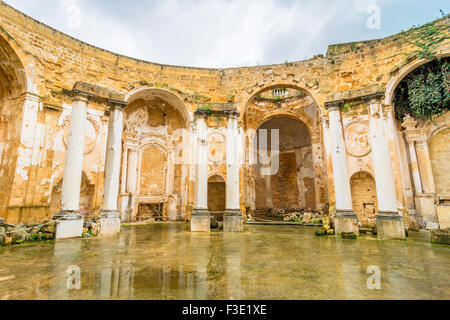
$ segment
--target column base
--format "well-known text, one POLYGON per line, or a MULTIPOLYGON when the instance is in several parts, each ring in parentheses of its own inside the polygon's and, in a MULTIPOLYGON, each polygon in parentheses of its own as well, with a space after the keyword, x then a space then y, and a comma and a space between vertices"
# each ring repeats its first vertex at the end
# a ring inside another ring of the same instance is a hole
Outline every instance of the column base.
POLYGON ((335 232, 336 234, 340 234, 344 232, 352 232, 356 235, 359 235, 358 219, 356 214, 353 211, 349 210, 337 210, 334 218, 335 232))
POLYGON ((113 211, 106 210, 102 211, 99 217, 100 218, 99 229, 99 234, 102 235, 107 235, 116 234, 121 231, 120 230, 121 222, 120 216, 120 212, 118 211, 113 211))
POLYGON ((406 239, 403 217, 397 212, 379 212, 377 216, 377 231, 379 239, 406 239))
POLYGON ((57 240, 75 238, 81 238, 83 231, 83 224, 84 222, 79 212, 80 211, 62 211, 52 219, 56 220, 56 230, 55 239, 57 240))
POLYGON ((241 212, 238 208, 237 210, 226 210, 223 217, 223 231, 226 232, 243 232, 243 217, 241 212))
POLYGON ((210 214, 207 209, 194 209, 194 211, 191 215, 191 232, 210 232, 210 228, 211 220, 210 214))

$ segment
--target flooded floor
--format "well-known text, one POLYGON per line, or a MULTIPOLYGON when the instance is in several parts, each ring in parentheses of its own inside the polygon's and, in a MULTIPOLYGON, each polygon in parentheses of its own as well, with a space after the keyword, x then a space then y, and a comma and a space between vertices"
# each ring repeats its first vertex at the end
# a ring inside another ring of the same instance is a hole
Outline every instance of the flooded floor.
POLYGON ((450 247, 414 241, 378 241, 374 239, 343 240, 336 237, 315 237, 315 228, 283 226, 246 226, 243 234, 227 234, 218 231, 207 234, 189 233, 189 226, 184 224, 158 224, 137 226, 123 226, 121 234, 105 238, 82 239, 0 248, 0 299, 253 299, 450 299, 450 247), (367 288, 368 266, 378 266, 381 272, 381 290, 371 290, 367 288))

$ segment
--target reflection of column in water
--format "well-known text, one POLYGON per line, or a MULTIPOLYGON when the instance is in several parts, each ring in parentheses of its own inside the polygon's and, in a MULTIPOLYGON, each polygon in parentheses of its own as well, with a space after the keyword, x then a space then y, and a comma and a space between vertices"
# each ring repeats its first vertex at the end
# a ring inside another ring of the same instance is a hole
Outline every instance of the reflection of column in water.
POLYGON ((194 276, 193 279, 193 286, 192 290, 193 299, 198 300, 206 300, 208 291, 207 266, 209 261, 209 257, 211 242, 211 235, 204 233, 190 233, 190 241, 189 245, 190 249, 190 264, 193 269, 194 276))
POLYGON ((163 265, 160 270, 162 278, 160 284, 162 297, 166 299, 168 296, 170 289, 170 267, 166 266, 168 265, 163 265))
MULTIPOLYGON (((99 255, 98 262, 99 270, 96 277, 95 292, 96 295, 103 299, 118 298, 121 294, 120 282, 123 281, 121 272, 121 268, 128 268, 128 262, 122 263, 116 255, 126 255, 128 250, 123 248, 129 247, 131 243, 131 239, 130 230, 121 234, 119 238, 113 237, 108 238, 108 242, 105 248, 96 248, 99 255)), ((125 279, 126 283, 129 283, 129 279, 125 279)), ((130 276, 130 271, 125 278, 130 276)))
POLYGON ((339 238, 336 244, 336 258, 340 265, 341 266, 340 275, 338 274, 339 270, 336 268, 336 283, 342 282, 340 284, 343 291, 343 299, 356 299, 360 298, 365 294, 367 289, 366 282, 366 278, 361 276, 365 273, 364 266, 362 266, 360 258, 361 254, 359 239, 350 243, 350 240, 341 241, 339 238))
POLYGON ((202 265, 197 266, 196 271, 197 274, 196 281, 195 296, 194 294, 195 299, 203 300, 207 300, 208 287, 207 270, 207 266, 204 265, 205 261, 202 261, 202 265))
POLYGON ((118 262, 111 268, 107 268, 101 271, 100 280, 99 296, 103 299, 107 299, 112 298, 112 299, 121 298, 132 298, 134 274, 132 266, 120 266, 122 263, 118 262))
POLYGON ((208 299, 222 299, 227 298, 226 293, 227 289, 225 280, 227 275, 227 264, 225 258, 225 254, 223 249, 224 245, 223 237, 222 236, 214 242, 214 246, 211 247, 209 254, 209 262, 207 267, 208 285, 208 299))
POLYGON ((111 282, 112 272, 112 268, 106 268, 101 271, 100 284, 100 298, 104 299, 111 298, 111 282))
MULTIPOLYGON (((55 282, 49 285, 49 299, 59 299, 63 300, 70 299, 72 291, 78 291, 75 289, 69 289, 67 283, 70 276, 66 272, 70 266, 77 266, 79 256, 81 252, 81 248, 82 242, 74 240, 75 241, 69 241, 55 242, 53 254, 54 266, 53 274, 55 282)), ((81 268, 83 266, 79 265, 81 271, 80 278, 81 282, 81 286, 83 286, 83 276, 81 268)))
POLYGON ((236 238, 234 234, 224 234, 224 253, 226 256, 226 269, 227 293, 228 297, 225 298, 229 299, 240 300, 242 292, 241 281, 241 263, 242 237, 236 238))
POLYGON ((120 268, 119 287, 119 292, 118 294, 120 298, 126 298, 130 297, 131 287, 130 289, 130 284, 133 280, 132 275, 132 267, 130 266, 125 266, 120 268))
MULTIPOLYGON (((412 261, 412 259, 405 259, 409 256, 408 243, 400 242, 395 241, 390 243, 388 242, 379 245, 380 247, 380 255, 382 258, 378 265, 381 270, 381 290, 387 299, 429 299, 430 297, 423 296, 424 292, 433 292, 432 279, 438 277, 433 277, 426 282, 425 287, 419 286, 418 291, 414 292, 415 282, 417 274, 409 274, 409 265, 402 266, 402 264, 406 264, 406 261, 412 261)), ((424 276, 427 272, 426 264, 430 255, 433 255, 433 252, 425 250, 420 250, 420 255, 413 265, 417 272, 424 276)))

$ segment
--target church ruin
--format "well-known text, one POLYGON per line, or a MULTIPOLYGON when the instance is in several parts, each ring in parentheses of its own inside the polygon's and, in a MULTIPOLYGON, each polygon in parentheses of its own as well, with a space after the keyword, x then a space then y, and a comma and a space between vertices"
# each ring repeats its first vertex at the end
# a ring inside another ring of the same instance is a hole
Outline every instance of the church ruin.
MULTIPOLYGON (((256 211, 283 208, 320 210, 328 205, 338 232, 356 232, 360 226, 378 226, 379 237, 400 239, 405 237, 405 230, 416 224, 425 229, 450 228, 450 113, 445 112, 426 122, 408 115, 398 120, 395 115, 397 90, 407 75, 437 59, 447 59, 450 55, 450 39, 439 43, 435 58, 429 59, 414 55, 415 47, 398 35, 382 39, 329 46, 327 54, 306 60, 275 65, 240 68, 214 69, 160 65, 115 54, 72 38, 47 26, 0 2, 0 218, 8 223, 35 222, 57 219, 57 239, 81 236, 84 217, 99 217, 102 235, 120 231, 120 224, 150 217, 164 221, 190 221, 192 231, 209 231, 211 215, 224 222, 224 232, 242 231, 246 216, 256 211)), ((434 22, 448 25, 448 16, 434 22)))

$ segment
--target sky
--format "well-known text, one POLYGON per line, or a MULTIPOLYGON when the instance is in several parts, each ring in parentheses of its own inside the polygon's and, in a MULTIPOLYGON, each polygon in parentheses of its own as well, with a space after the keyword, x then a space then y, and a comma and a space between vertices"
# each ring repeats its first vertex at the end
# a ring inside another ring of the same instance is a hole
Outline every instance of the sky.
POLYGON ((273 64, 308 59, 317 54, 326 54, 328 45, 381 38, 433 20, 441 16, 440 9, 448 14, 450 10, 450 1, 446 0, 259 0, 3 0, 8 4, 41 22, 88 43, 127 56, 163 64, 212 68, 222 68, 273 64))

